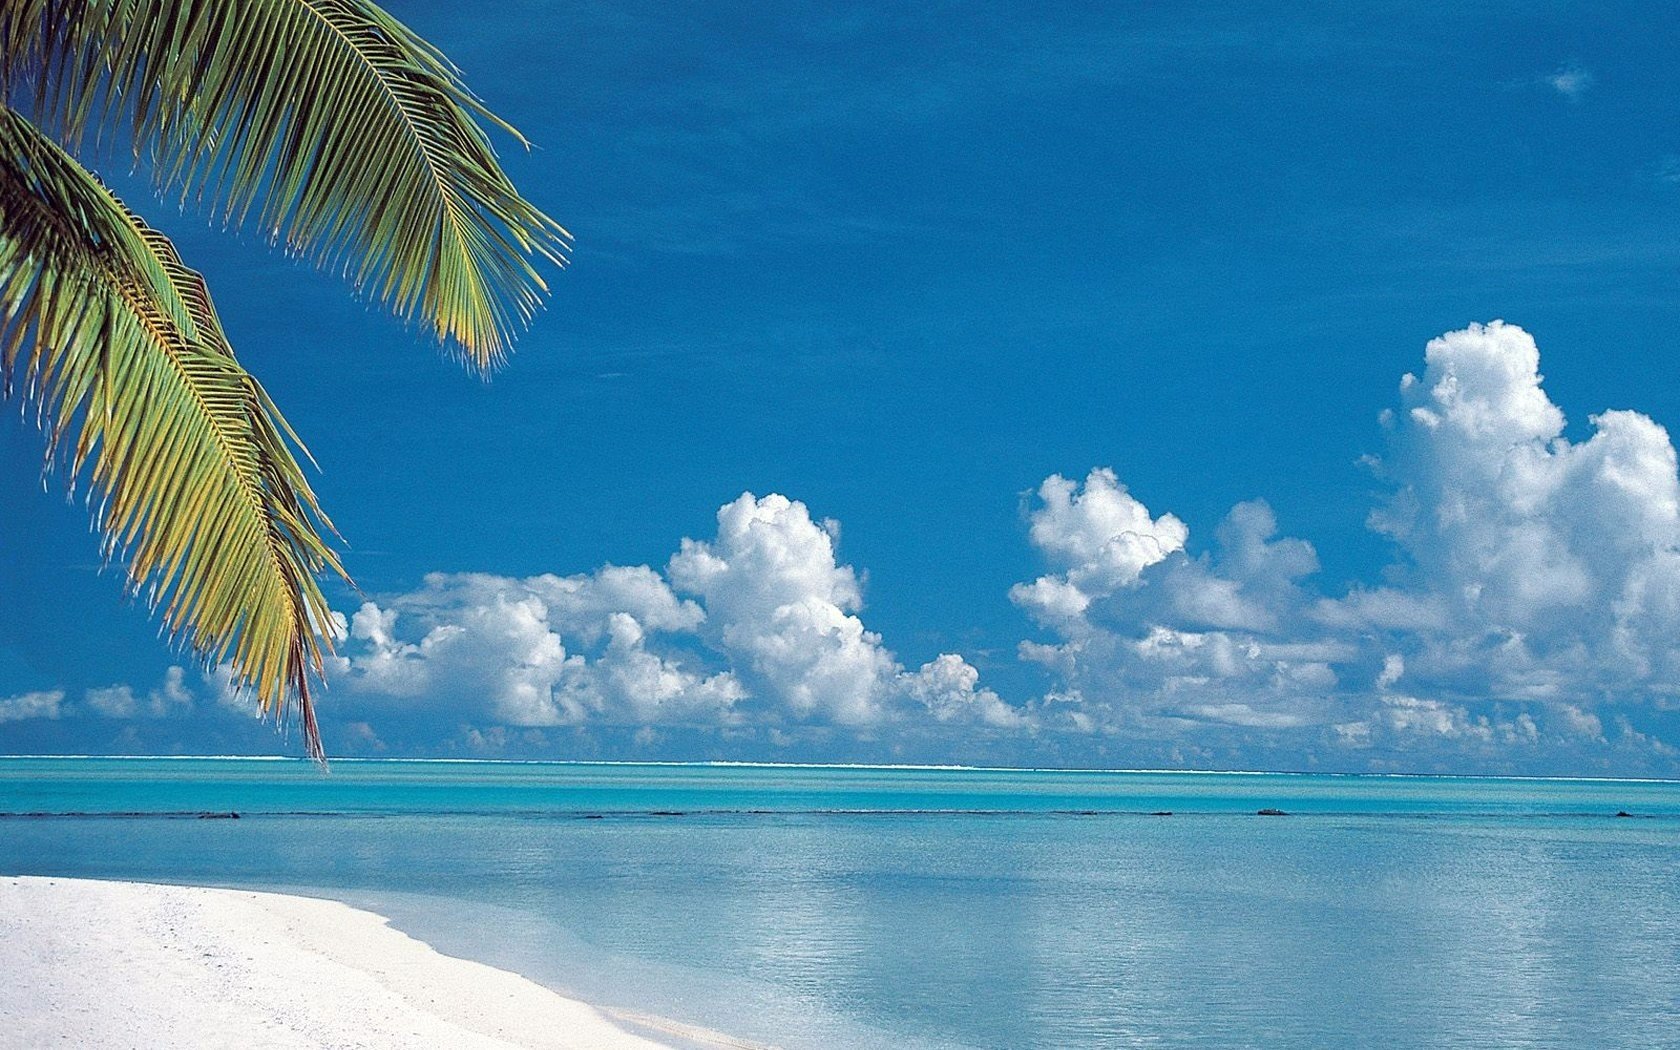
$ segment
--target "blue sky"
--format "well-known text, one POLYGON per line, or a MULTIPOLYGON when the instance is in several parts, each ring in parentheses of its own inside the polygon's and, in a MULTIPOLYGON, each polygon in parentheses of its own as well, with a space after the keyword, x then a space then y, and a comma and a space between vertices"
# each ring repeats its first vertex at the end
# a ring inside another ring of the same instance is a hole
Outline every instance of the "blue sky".
MULTIPOLYGON (((318 491, 350 544, 346 562, 364 593, 334 592, 348 634, 321 711, 332 753, 905 761, 1573 773, 1680 774, 1680 570, 1671 426, 1680 418, 1674 334, 1680 314, 1680 95, 1670 74, 1678 24, 1661 5, 1065 5, 903 5, 441 4, 394 0, 390 9, 450 53, 485 99, 538 144, 528 156, 502 143, 514 180, 577 235, 576 260, 506 370, 484 384, 325 276, 148 198, 141 179, 114 179, 209 278, 232 339, 323 464, 318 491)), ((85 509, 40 486, 39 437, 14 415, 0 429, 0 751, 298 751, 235 709, 98 567, 85 509)))

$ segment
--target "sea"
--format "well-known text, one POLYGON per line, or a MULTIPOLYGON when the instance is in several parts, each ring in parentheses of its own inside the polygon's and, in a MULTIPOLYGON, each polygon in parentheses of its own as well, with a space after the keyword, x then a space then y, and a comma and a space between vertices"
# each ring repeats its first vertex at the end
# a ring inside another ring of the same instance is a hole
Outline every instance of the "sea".
POLYGON ((597 1005, 680 1020, 786 1050, 1171 1047, 1680 1048, 1680 781, 754 765, 335 761, 327 771, 298 760, 0 758, 0 872, 245 887, 329 897, 376 911, 441 951, 498 965, 597 1005))

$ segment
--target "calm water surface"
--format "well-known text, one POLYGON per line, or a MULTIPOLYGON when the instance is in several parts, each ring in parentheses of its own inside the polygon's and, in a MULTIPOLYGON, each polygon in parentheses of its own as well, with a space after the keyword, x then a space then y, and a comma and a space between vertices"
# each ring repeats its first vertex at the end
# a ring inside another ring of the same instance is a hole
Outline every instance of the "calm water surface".
POLYGON ((2 759, 0 771, 0 871, 232 885, 318 893, 375 909, 442 950, 504 965, 588 1000, 683 1018, 784 1047, 1611 1047, 1680 1047, 1680 783, 1457 778, 766 767, 340 762, 325 776, 306 763, 203 760, 2 759), (239 811, 240 821, 195 819, 209 811, 239 811))

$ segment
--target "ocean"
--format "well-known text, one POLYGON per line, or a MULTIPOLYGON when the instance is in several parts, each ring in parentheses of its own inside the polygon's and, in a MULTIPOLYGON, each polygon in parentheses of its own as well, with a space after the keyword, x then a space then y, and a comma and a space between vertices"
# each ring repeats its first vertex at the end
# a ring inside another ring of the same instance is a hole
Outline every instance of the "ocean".
POLYGON ((1131 1047, 1680 1047, 1680 782, 786 766, 340 761, 327 772, 294 760, 0 758, 0 872, 236 886, 333 897, 376 911, 443 951, 506 967, 589 1002, 681 1019, 789 1050, 1131 1047))

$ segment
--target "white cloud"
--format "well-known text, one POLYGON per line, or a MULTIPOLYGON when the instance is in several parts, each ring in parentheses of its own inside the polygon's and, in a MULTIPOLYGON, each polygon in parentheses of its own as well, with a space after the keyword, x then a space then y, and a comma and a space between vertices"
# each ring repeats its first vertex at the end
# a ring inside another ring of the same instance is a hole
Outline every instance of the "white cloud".
POLYGON ((163 717, 176 712, 190 711, 194 703, 194 696, 185 683, 185 670, 178 665, 167 668, 163 683, 149 694, 148 703, 152 714, 157 717, 163 717))
MULTIPOLYGON (((586 725, 734 727, 748 723, 838 726, 860 731, 916 718, 927 724, 969 723, 1000 729, 1022 729, 1028 718, 978 683, 978 672, 955 654, 944 654, 911 673, 861 620, 862 588, 856 571, 836 560, 837 522, 813 520, 804 504, 773 493, 762 498, 747 493, 719 509, 717 536, 707 540, 684 539, 663 574, 647 566, 608 566, 589 574, 515 579, 483 574, 433 574, 418 591, 366 603, 349 618, 334 681, 373 705, 513 726, 586 725)), ((496 738, 480 733, 478 742, 488 747, 496 738)))
POLYGON ((1510 717, 1471 714, 1465 707, 1440 700, 1418 697, 1395 689, 1405 674, 1405 660, 1400 654, 1387 654, 1375 681, 1374 699, 1362 721, 1336 723, 1333 728, 1345 745, 1364 748, 1378 741, 1402 749, 1444 742, 1473 746, 1535 744, 1540 738, 1539 726, 1526 710, 1510 717))
POLYGON ((1263 501, 1239 504, 1220 527, 1210 550, 1191 557, 1184 525, 1168 513, 1154 519, 1109 471, 1093 471, 1083 493, 1058 475, 1047 479, 1032 517, 1031 541, 1059 572, 1016 587, 1011 596, 1056 637, 1022 645, 1022 656, 1053 671, 1063 722, 1148 735, 1232 726, 1264 731, 1303 730, 1339 747, 1408 746, 1426 738, 1467 747, 1523 747, 1547 737, 1604 743, 1603 720, 1591 710, 1613 695, 1619 703, 1670 705, 1680 675, 1680 476, 1667 430, 1637 411, 1609 411, 1590 418, 1592 434, 1578 443, 1564 437, 1565 415, 1544 393, 1535 340, 1517 326, 1494 322, 1447 334, 1427 344, 1423 374, 1402 378, 1399 410, 1383 413, 1391 451, 1373 464, 1392 492, 1371 517, 1371 526, 1394 541, 1397 556, 1382 585, 1329 596, 1311 584, 1319 563, 1309 543, 1277 536, 1275 516, 1263 501))
POLYGON ((837 564, 833 547, 839 529, 835 521, 814 522, 803 504, 772 493, 761 500, 748 493, 718 510, 718 535, 714 541, 685 540, 669 565, 670 578, 679 590, 700 596, 708 613, 703 631, 757 687, 781 697, 796 717, 822 716, 839 724, 864 725, 880 719, 886 694, 898 668, 877 634, 867 631, 855 613, 861 606, 861 590, 853 569, 837 564))
POLYGON ((1605 741, 1602 721, 1599 717, 1574 705, 1564 704, 1558 705, 1557 712, 1566 731, 1576 736, 1601 743, 1605 741))
MULTIPOLYGON (((1327 589, 1313 545, 1282 533, 1271 505, 1258 499, 1236 504, 1199 548, 1179 517, 1153 512, 1108 469, 1045 479, 1028 506, 1028 534, 1046 569, 1008 594, 1044 634, 1019 646, 1019 656, 1048 675, 1044 696, 1009 704, 963 656, 947 652, 909 668, 864 621, 862 576, 838 557, 839 526, 783 495, 746 493, 718 509, 715 536, 683 540, 664 568, 611 566, 575 575, 432 574, 418 590, 369 601, 343 621, 331 703, 364 739, 386 741, 388 719, 426 718, 469 747, 548 746, 543 727, 625 727, 624 740, 663 741, 696 729, 763 740, 854 739, 869 741, 1084 740, 1097 748, 1158 745, 1152 753, 1190 762, 1225 761, 1269 747, 1276 756, 1329 753, 1377 765, 1392 755, 1520 756, 1548 748, 1666 754, 1644 720, 1680 706, 1680 474, 1668 432, 1648 417, 1625 409, 1596 415, 1582 440, 1565 437, 1565 415, 1544 392, 1536 343, 1523 329, 1493 321, 1429 341, 1420 373, 1402 378, 1397 404, 1381 416, 1389 447, 1368 462, 1387 491, 1369 519, 1395 552, 1379 579, 1327 589)), ((169 689, 142 700, 124 689, 90 692, 89 709, 137 713, 169 689)))
MULTIPOLYGON (((201 677, 203 684, 218 708, 256 719, 263 717, 251 690, 241 686, 230 665, 224 663, 204 670, 201 677)), ((341 635, 343 625, 338 625, 341 635)))
MULTIPOLYGON (((1299 631, 1310 598, 1298 581, 1317 570, 1316 552, 1303 541, 1277 537, 1275 516, 1261 500, 1237 505, 1216 532, 1216 550, 1191 559, 1183 550, 1189 530, 1167 513, 1155 518, 1120 486, 1110 470, 1096 470, 1087 479, 1086 497, 1129 504, 1097 528, 1085 528, 1078 547, 1062 539, 1068 532, 1035 527, 1031 538, 1050 561, 1067 569, 1061 577, 1046 577, 1011 592, 1012 598, 1061 639, 1053 644, 1025 642, 1020 655, 1055 672, 1060 701, 1046 716, 1085 732, 1095 726, 1123 732, 1177 732, 1196 723, 1276 729, 1299 727, 1325 719, 1326 698, 1338 682, 1331 663, 1349 656, 1346 645, 1332 636, 1299 631), (1046 581, 1073 586, 1084 600, 1049 609, 1039 600, 1046 581), (1101 528, 1123 529, 1118 540, 1103 541, 1101 528), (1070 555, 1082 550, 1090 561, 1070 564, 1070 555), (1137 555, 1128 563, 1116 554, 1123 550, 1137 555)), ((1074 503, 1065 482, 1055 476, 1039 491, 1046 508, 1033 512, 1034 526, 1068 517, 1052 510, 1074 503)))
POLYGON ((61 717, 65 693, 61 690, 29 692, 0 699, 0 724, 31 719, 57 719, 61 717))
POLYGON ((139 705, 131 687, 127 685, 112 686, 90 689, 86 692, 84 699, 88 707, 98 714, 113 718, 132 718, 138 713, 139 705))
POLYGON ((901 682, 911 698, 925 707, 939 722, 975 722, 1001 729, 1021 728, 1029 724, 1029 719, 1020 711, 1007 704, 992 690, 978 686, 980 672, 958 655, 946 653, 923 665, 916 673, 901 675, 901 682))
POLYGON ((723 720, 742 692, 731 675, 691 671, 674 657, 660 656, 647 648, 650 632, 692 628, 703 616, 695 606, 678 600, 652 570, 609 566, 595 574, 562 578, 548 575, 521 580, 482 574, 431 574, 421 590, 389 599, 386 608, 368 601, 351 617, 344 655, 338 659, 339 679, 356 693, 405 701, 409 711, 442 701, 469 705, 452 713, 520 726, 576 724, 596 717, 611 722, 723 720), (419 633, 415 640, 404 640, 397 632, 408 621, 419 633))
POLYGON ((1450 334, 1428 344, 1424 377, 1402 383, 1403 415, 1385 468, 1397 489, 1374 519, 1375 526, 1396 540, 1406 558, 1396 573, 1415 600, 1433 605, 1440 619, 1415 631, 1411 669, 1437 687, 1515 698, 1576 700, 1605 691, 1656 687, 1680 670, 1674 639, 1680 624, 1680 487, 1674 448, 1665 429, 1639 412, 1611 411, 1589 418, 1595 432, 1578 444, 1563 437, 1564 417, 1542 390, 1536 345, 1522 329, 1496 322, 1450 334))
POLYGON ((172 665, 166 672, 162 683, 148 692, 144 700, 138 697, 130 684, 120 684, 86 690, 83 703, 94 712, 105 717, 123 719, 140 717, 163 718, 178 713, 190 712, 194 705, 194 695, 186 686, 184 668, 172 665))
POLYGON ((1082 486, 1057 474, 1046 479, 1037 490, 1039 505, 1031 514, 1030 540, 1061 573, 1043 576, 1029 584, 1018 584, 1011 590, 1011 598, 1041 622, 1067 622, 1082 616, 1092 601, 1136 584, 1143 570, 1182 549, 1189 529, 1169 513, 1152 520, 1148 508, 1131 496, 1109 467, 1092 469, 1082 486))

